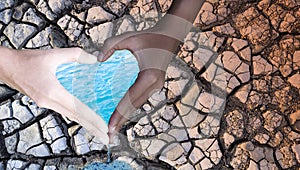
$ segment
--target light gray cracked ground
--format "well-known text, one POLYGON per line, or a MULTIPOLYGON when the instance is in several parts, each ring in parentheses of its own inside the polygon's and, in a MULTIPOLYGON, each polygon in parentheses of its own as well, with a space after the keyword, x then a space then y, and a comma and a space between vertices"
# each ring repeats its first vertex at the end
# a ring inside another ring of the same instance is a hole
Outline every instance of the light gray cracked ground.
MULTIPOLYGON (((246 1, 208 0, 203 6, 194 24, 195 26, 186 38, 178 53, 178 58, 171 63, 168 69, 164 88, 152 96, 140 109, 136 122, 129 123, 122 129, 121 146, 117 147, 113 153, 114 158, 128 162, 137 169, 178 169, 182 170, 207 169, 299 169, 300 165, 300 46, 300 2, 296 0, 268 0, 246 1)), ((147 29, 155 23, 155 17, 160 13, 166 13, 172 0, 111 0, 107 1, 93 0, 29 0, 25 1, 3 0, 0 3, 0 42, 2 46, 20 49, 47 49, 57 47, 79 46, 87 50, 101 45, 105 39, 124 32, 147 29)), ((0 92, 0 169, 43 169, 47 170, 60 169, 78 169, 91 161, 106 161, 106 152, 102 143, 96 140, 77 124, 49 110, 38 108, 32 100, 1 83, 0 92)))

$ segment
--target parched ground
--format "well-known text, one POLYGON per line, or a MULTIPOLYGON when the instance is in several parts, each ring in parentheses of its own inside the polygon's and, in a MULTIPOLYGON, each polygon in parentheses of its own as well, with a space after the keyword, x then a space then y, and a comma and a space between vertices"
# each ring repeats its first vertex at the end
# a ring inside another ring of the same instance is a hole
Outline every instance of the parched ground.
MULTIPOLYGON (((180 48, 178 55, 172 62, 168 69, 164 88, 152 96, 138 111, 136 121, 129 123, 121 130, 120 145, 113 148, 113 158, 128 162, 136 169, 178 169, 182 170, 219 169, 299 169, 300 165, 300 18, 300 0, 208 0, 204 4, 194 24, 195 25, 180 48)), ((157 17, 166 12, 171 4, 171 0, 29 0, 22 1, 13 0, 0 0, 0 42, 2 46, 19 49, 50 49, 48 48, 78 46, 90 51, 97 49, 107 38, 128 31, 142 30, 150 27, 157 21, 157 17)), ((1 83, 0 88, 0 169, 27 169, 31 170, 78 169, 88 163, 95 161, 106 161, 106 149, 101 142, 91 136, 78 124, 50 110, 38 108, 32 100, 1 83)))

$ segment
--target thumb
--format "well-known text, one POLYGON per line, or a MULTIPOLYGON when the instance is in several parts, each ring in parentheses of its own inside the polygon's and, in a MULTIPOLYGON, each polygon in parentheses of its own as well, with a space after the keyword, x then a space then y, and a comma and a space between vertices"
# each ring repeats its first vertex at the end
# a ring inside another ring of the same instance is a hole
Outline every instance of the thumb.
POLYGON ((93 64, 97 62, 97 57, 93 55, 88 53, 84 50, 80 48, 74 47, 76 48, 66 48, 58 49, 60 48, 49 50, 48 51, 49 55, 48 55, 55 64, 58 65, 70 62, 77 62, 83 64, 93 64))

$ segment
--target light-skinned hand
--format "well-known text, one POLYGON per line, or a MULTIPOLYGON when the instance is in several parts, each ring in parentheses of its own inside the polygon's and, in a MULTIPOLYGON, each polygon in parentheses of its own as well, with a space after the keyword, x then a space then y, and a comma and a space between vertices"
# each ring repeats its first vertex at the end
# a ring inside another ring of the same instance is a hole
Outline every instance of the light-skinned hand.
POLYGON ((0 47, 0 80, 1 80, 8 85, 33 99, 39 107, 51 109, 77 122, 89 131, 93 135, 99 138, 104 144, 108 144, 109 139, 107 134, 108 128, 106 124, 100 116, 99 116, 92 110, 78 99, 69 93, 59 82, 56 77, 56 70, 59 65, 70 62, 76 62, 84 64, 93 64, 97 62, 97 58, 94 56, 87 53, 79 48, 69 48, 45 50, 14 50, 2 47, 0 47))

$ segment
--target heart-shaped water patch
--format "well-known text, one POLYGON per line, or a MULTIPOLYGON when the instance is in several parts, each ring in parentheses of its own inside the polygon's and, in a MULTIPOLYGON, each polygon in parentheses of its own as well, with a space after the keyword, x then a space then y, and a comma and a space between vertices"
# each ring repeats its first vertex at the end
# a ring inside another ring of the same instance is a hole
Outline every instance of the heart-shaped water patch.
POLYGON ((74 63, 69 63, 61 65, 56 71, 56 75, 61 84, 72 94, 80 100, 87 105, 99 115, 108 123, 111 115, 119 102, 129 88, 134 82, 136 78, 139 71, 138 64, 134 56, 130 52, 126 50, 117 51, 106 61, 101 63, 99 62, 95 64, 91 65, 74 63))

